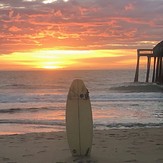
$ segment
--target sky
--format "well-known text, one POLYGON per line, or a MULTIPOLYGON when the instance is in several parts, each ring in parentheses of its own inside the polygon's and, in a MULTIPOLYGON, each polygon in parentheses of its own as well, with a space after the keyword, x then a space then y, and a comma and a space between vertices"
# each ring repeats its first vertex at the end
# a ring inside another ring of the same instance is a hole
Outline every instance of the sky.
MULTIPOLYGON (((163 0, 0 0, 0 70, 14 70, 49 69, 130 69, 134 69, 136 64, 136 49, 143 48, 152 48, 163 39, 163 0)), ((145 66, 145 58, 142 61, 142 67, 145 66)))

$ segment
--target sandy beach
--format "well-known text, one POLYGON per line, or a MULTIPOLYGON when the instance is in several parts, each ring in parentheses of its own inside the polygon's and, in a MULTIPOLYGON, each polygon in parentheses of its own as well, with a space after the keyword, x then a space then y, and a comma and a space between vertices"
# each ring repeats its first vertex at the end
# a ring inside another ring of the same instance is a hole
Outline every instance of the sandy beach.
POLYGON ((21 135, 16 135, 0 136, 0 163, 69 163, 73 162, 80 163, 122 163, 120 162, 129 163, 136 163, 134 162, 143 163, 159 163, 163 162, 163 128, 150 128, 148 129, 127 129, 95 130, 94 133, 93 144, 92 148, 91 157, 87 158, 73 158, 70 153, 65 132, 38 133, 33 133, 21 135))

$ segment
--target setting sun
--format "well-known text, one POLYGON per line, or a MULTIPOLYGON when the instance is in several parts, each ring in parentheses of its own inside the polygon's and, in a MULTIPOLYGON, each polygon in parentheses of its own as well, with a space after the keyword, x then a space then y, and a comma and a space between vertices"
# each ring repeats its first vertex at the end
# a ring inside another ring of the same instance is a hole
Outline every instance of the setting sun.
POLYGON ((129 65, 131 62, 133 65, 134 59, 131 58, 129 61, 130 55, 135 53, 135 51, 131 50, 128 49, 129 54, 126 54, 126 51, 122 49, 123 50, 63 50, 47 49, 43 49, 41 50, 37 50, 30 52, 16 52, 9 55, 2 55, 1 54, 0 59, 2 63, 1 65, 1 69, 23 69, 21 70, 30 69, 100 69, 117 68, 121 67, 126 66, 126 56, 128 59, 127 64, 129 65))
POLYGON ((50 65, 47 65, 42 68, 47 69, 57 69, 62 67, 50 65))
POLYGON ((62 66, 56 65, 55 66, 55 62, 48 62, 46 63, 46 62, 42 64, 44 65, 40 65, 40 68, 47 69, 58 69, 62 68, 62 66))

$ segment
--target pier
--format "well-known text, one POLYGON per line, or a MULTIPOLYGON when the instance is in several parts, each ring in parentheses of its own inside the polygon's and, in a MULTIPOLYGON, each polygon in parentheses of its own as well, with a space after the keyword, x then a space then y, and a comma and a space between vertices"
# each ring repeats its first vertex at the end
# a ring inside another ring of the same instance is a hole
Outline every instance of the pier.
POLYGON ((140 57, 147 57, 147 66, 146 77, 145 82, 149 82, 149 77, 151 65, 151 62, 153 62, 152 64, 153 68, 152 77, 151 81, 154 83, 163 84, 163 51, 162 47, 161 49, 156 49, 156 51, 153 47, 153 49, 137 49, 137 62, 135 75, 134 82, 138 82, 139 80, 139 69, 140 61, 140 57), (158 50, 158 54, 157 52, 158 50))

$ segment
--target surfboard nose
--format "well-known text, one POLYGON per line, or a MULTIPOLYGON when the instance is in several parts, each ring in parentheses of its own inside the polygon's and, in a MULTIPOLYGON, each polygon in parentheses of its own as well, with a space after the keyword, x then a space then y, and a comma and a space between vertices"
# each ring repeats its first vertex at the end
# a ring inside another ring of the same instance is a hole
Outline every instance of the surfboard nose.
POLYGON ((84 83, 81 79, 77 79, 73 80, 73 81, 70 87, 70 96, 73 97, 77 97, 83 99, 88 99, 89 97, 89 93, 84 83))

